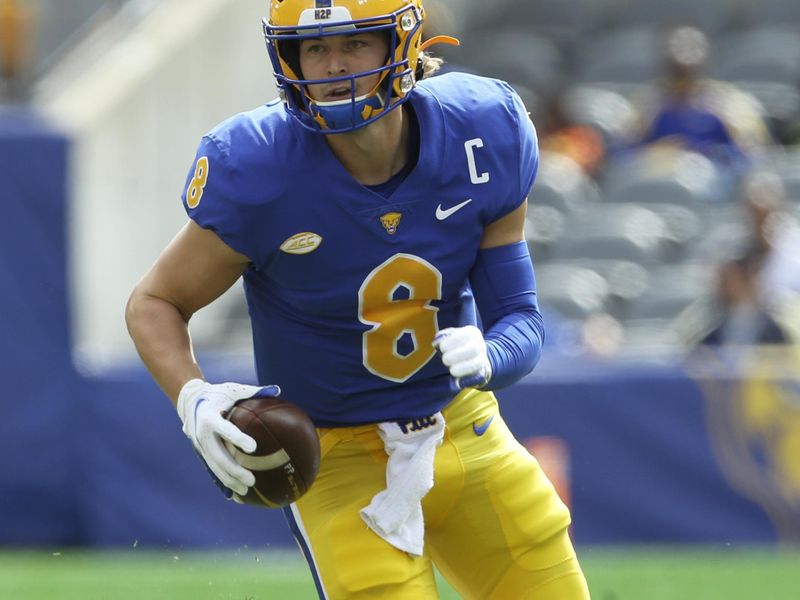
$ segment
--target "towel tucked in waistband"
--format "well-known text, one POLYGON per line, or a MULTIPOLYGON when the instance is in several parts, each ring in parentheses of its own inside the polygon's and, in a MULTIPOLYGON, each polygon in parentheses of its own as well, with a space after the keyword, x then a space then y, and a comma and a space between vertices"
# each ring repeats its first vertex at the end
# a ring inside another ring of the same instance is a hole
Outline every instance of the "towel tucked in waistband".
POLYGON ((369 505, 360 511, 361 517, 374 532, 394 546, 413 555, 422 555, 424 544, 424 520, 421 504, 421 500, 433 486, 433 467, 436 449, 442 443, 445 424, 443 415, 439 411, 432 416, 407 422, 384 422, 377 426, 388 456, 386 476, 387 488, 375 495, 369 505))

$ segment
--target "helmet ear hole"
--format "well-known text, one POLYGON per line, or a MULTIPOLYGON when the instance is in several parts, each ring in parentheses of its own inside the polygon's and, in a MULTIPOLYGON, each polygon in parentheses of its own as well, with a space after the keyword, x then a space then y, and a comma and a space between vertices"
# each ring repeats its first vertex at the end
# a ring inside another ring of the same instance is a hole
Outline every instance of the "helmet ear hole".
POLYGON ((424 76, 424 62, 421 53, 420 56, 417 60, 417 62, 414 73, 415 78, 416 82, 422 80, 424 76))

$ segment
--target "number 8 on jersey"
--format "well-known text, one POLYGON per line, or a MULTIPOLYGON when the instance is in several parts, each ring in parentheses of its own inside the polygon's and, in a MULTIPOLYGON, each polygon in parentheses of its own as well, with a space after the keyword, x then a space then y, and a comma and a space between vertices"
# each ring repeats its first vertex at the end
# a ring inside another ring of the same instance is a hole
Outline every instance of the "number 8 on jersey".
POLYGON ((442 276, 438 269, 420 257, 402 253, 398 253, 374 269, 365 279, 359 290, 359 317, 362 323, 373 326, 362 337, 363 364, 372 373, 389 381, 404 382, 425 365, 434 356, 433 339, 438 331, 437 308, 430 305, 431 300, 441 300, 442 276), (406 334, 410 335, 414 350, 402 356, 398 350, 399 340, 406 334), (395 294, 401 287, 408 291, 408 298, 396 299, 395 294))

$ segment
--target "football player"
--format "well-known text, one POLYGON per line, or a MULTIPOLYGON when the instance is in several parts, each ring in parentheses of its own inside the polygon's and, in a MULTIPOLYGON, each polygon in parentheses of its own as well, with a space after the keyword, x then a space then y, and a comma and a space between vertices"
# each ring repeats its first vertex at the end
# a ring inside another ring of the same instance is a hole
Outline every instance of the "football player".
POLYGON ((133 291, 127 307, 127 323, 142 359, 177 408, 186 433, 211 471, 234 500, 254 484, 253 474, 236 463, 224 447, 223 439, 248 452, 256 443, 220 415, 241 398, 281 393, 307 411, 317 426, 322 450, 320 473, 309 491, 284 511, 312 571, 321 598, 437 598, 433 564, 464 598, 567 600, 588 598, 587 586, 568 535, 570 515, 533 457, 515 440, 500 415, 493 391, 510 385, 532 370, 539 359, 544 335, 531 260, 523 235, 526 199, 539 163, 535 130, 517 94, 502 81, 455 73, 429 78, 440 64, 424 50, 438 38, 422 43, 423 0, 272 0, 264 32, 281 99, 224 121, 201 140, 182 198, 190 219, 133 291), (192 352, 187 324, 192 314, 221 295, 243 276, 252 325, 257 375, 262 387, 206 382, 192 352))

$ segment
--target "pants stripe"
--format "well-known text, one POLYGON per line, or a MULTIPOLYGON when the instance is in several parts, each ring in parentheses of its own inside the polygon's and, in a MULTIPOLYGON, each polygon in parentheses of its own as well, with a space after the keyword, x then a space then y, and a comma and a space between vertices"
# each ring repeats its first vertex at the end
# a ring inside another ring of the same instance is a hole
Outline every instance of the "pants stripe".
POLYGON ((312 575, 320 600, 327 600, 328 597, 324 589, 314 558, 309 542, 308 537, 295 504, 291 505, 282 509, 285 517, 295 539, 306 560, 312 575))

